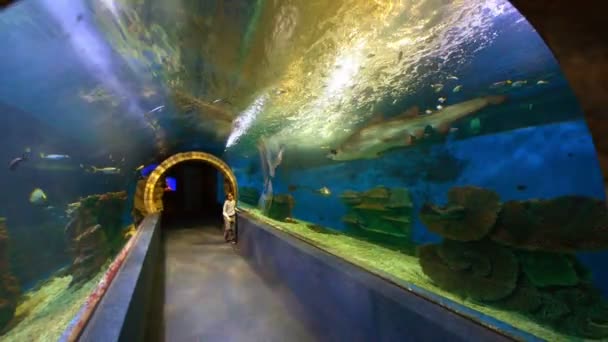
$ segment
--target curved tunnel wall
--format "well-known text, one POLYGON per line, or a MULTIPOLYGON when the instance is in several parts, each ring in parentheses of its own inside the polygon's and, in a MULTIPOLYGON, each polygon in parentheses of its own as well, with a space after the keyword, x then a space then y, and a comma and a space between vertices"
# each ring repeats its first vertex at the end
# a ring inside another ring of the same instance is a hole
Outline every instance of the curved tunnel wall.
MULTIPOLYGON (((538 31, 548 46, 552 49, 582 106, 598 152, 604 176, 608 174, 605 137, 607 137, 604 112, 608 105, 608 100, 606 96, 607 62, 606 44, 604 35, 603 12, 598 10, 600 1, 590 1, 578 7, 564 1, 541 0, 532 2, 528 1, 510 0, 538 31)), ((41 144, 44 152, 70 153, 70 146, 79 146, 83 152, 79 156, 91 154, 91 162, 99 163, 98 167, 110 162, 105 158, 109 152, 104 148, 113 141, 127 143, 114 146, 113 152, 121 151, 128 155, 128 166, 122 166, 124 170, 133 169, 147 158, 144 154, 139 154, 140 148, 151 145, 147 137, 140 139, 135 144, 131 139, 135 137, 129 134, 107 135, 110 139, 105 141, 89 140, 83 145, 78 134, 72 134, 70 123, 75 121, 82 125, 76 127, 85 132, 95 129, 103 132, 100 121, 109 122, 114 120, 93 120, 89 118, 107 114, 108 109, 104 107, 100 114, 93 108, 105 99, 99 92, 83 93, 88 102, 73 113, 66 109, 74 107, 73 102, 65 101, 69 107, 59 107, 45 106, 41 108, 28 107, 14 99, 23 98, 30 102, 30 95, 21 97, 4 91, 8 89, 29 89, 35 78, 22 77, 26 82, 11 79, 7 76, 6 80, 11 84, 2 87, 3 101, 9 101, 8 105, 0 103, 4 118, 14 117, 18 118, 5 124, 8 136, 3 158, 9 160, 21 154, 24 146, 32 144, 32 136, 43 136, 47 141, 41 144), (61 129, 57 130, 57 125, 39 130, 39 123, 28 119, 32 112, 43 118, 52 117, 51 121, 60 123, 61 129), (66 136, 74 138, 74 142, 67 142, 66 136), (134 153, 127 153, 129 145, 134 153), (92 157, 98 153, 102 157, 92 157), (93 152, 102 149, 101 153, 93 152)), ((124 188, 122 180, 127 178, 110 178, 99 173, 88 175, 82 182, 75 182, 74 178, 59 176, 58 170, 43 170, 38 174, 34 174, 26 168, 1 178, 6 181, 3 200, 7 203, 1 216, 8 216, 8 220, 0 222, 2 226, 6 225, 9 232, 11 247, 24 249, 35 244, 26 245, 19 241, 33 241, 33 236, 43 240, 49 248, 44 248, 48 253, 28 253, 42 255, 42 259, 52 259, 56 255, 61 254, 59 244, 51 244, 47 237, 55 230, 53 222, 40 224, 36 222, 28 226, 20 225, 15 213, 24 212, 22 216, 33 217, 41 217, 45 215, 42 207, 36 207, 27 202, 27 197, 35 185, 46 191, 51 202, 59 198, 64 204, 77 201, 78 197, 98 194, 91 199, 105 201, 104 192, 117 191, 124 188), (17 184, 28 184, 20 188, 13 188, 17 184), (41 183, 38 177, 48 177, 41 183), (25 237, 23 232, 27 232, 30 237, 25 237), (32 180, 36 180, 36 184, 32 184, 32 180)), ((52 55, 58 51, 62 53, 68 49, 55 50, 52 46, 37 53, 30 53, 40 48, 30 49, 28 35, 20 26, 12 30, 4 30, 15 36, 19 44, 14 45, 18 52, 16 56, 22 59, 29 69, 27 75, 35 76, 38 69, 57 70, 57 74, 64 75, 58 59, 52 59, 57 68, 44 67, 45 62, 31 56, 40 56, 46 60, 47 53, 52 55)), ((42 105, 49 102, 45 94, 51 94, 55 103, 60 103, 55 96, 54 88, 57 84, 57 79, 42 73, 44 81, 37 84, 38 96, 43 96, 36 102, 42 105), (44 88, 45 83, 51 88, 44 88)), ((39 266, 34 275, 45 274, 55 269, 51 263, 38 262, 34 259, 21 258, 39 266)), ((10 71, 6 75, 22 75, 11 61, 12 51, 3 63, 10 71)), ((76 68, 77 60, 65 59, 69 65, 68 71, 74 75, 78 73, 88 73, 84 70, 76 68)), ((48 32, 52 37, 39 37, 34 41, 59 41, 58 36, 53 36, 53 30, 43 26, 42 32, 48 32)), ((603 255, 591 254, 585 257, 603 268, 603 255)), ((573 140, 582 135, 586 138, 585 127, 577 126, 570 136, 573 140)), ((608 282, 606 272, 595 273, 605 292, 608 282)), ((319 203, 319 197, 308 199, 299 199, 299 205, 308 201, 313 204, 319 203)), ((36 17, 35 22, 44 24, 47 13, 40 17, 36 17)), ((477 158, 477 167, 481 168, 485 167, 482 158, 477 158)), ((304 218, 314 211, 299 210, 304 218)), ((147 206, 154 211, 159 210, 158 203, 147 206)), ((70 21, 76 23, 80 21, 75 12, 70 21)), ((585 175, 585 168, 590 164, 584 164, 580 169, 580 174, 585 175)), ((64 93, 78 93, 78 89, 72 88, 64 93)), ((89 226, 83 224, 81 235, 89 226)), ((501 153, 509 153, 509 149, 502 149, 501 153)), ((330 212, 333 208, 326 206, 325 211, 330 212)), ((546 143, 547 139, 542 138, 540 145, 546 143)), ((553 142, 560 138, 552 135, 553 142)), ((65 260, 58 260, 57 264, 62 264, 65 260)), ((153 104, 148 109, 154 108, 157 104, 153 104)), ((30 287, 24 285, 24 291, 30 287)), ((64 231, 62 226, 57 231, 64 231)), ((59 286, 55 281, 52 286, 59 286)), ((150 190, 147 199, 150 201, 150 190)), ((32 146, 37 153, 36 146, 32 146)), ((335 191, 331 184, 327 184, 335 191)), ((233 191, 237 191, 236 184, 233 191)))
POLYGON ((193 152, 185 152, 176 154, 163 161, 150 175, 146 181, 144 193, 144 202, 146 210, 148 214, 157 212, 162 210, 162 202, 156 194, 158 190, 157 184, 168 169, 182 162, 189 161, 201 161, 210 164, 223 174, 229 185, 231 191, 238 202, 238 187, 236 178, 228 165, 224 161, 217 157, 205 152, 191 151, 193 152))

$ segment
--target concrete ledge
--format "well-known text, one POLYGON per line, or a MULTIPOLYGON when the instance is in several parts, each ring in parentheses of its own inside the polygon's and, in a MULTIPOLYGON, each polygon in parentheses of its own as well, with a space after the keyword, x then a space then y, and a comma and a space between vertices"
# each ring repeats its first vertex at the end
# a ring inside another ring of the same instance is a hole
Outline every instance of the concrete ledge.
POLYGON ((147 311, 150 305, 149 296, 152 290, 155 266, 158 262, 159 252, 161 248, 160 217, 158 213, 147 216, 141 224, 138 239, 111 284, 85 328, 78 341, 102 341, 106 342, 123 341, 137 341, 142 340, 145 329, 147 311))
MULTIPOLYGON (((295 237, 271 227, 241 211, 238 218, 239 234, 238 251, 267 280, 288 288, 296 300, 297 307, 294 311, 309 327, 321 341, 472 341, 506 341, 514 339, 532 341, 538 339, 531 335, 507 326, 500 330, 484 326, 456 312, 447 309, 445 303, 435 302, 410 290, 407 284, 399 284, 380 277, 317 248, 295 237)), ((487 317, 489 323, 504 324, 491 318, 487 317)))

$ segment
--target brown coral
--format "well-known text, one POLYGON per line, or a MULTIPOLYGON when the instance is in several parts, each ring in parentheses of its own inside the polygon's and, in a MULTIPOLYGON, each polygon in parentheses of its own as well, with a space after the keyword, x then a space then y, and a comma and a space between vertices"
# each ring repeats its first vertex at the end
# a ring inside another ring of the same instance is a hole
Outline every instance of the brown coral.
POLYGON ((504 204, 502 212, 491 237, 495 242, 521 249, 554 252, 574 252, 583 250, 594 251, 608 248, 608 214, 605 202, 592 198, 577 196, 564 196, 549 200, 511 201, 504 204))
POLYGON ((499 197, 495 192, 476 187, 468 186, 470 187, 453 187, 448 194, 448 204, 443 208, 427 204, 421 209, 420 216, 421 221, 426 225, 428 229, 446 238, 459 241, 469 241, 480 240, 490 232, 495 224, 500 207, 499 197))
POLYGON ((464 296, 483 301, 494 301, 502 299, 510 295, 515 290, 519 272, 518 262, 513 253, 508 249, 487 241, 471 242, 463 242, 444 240, 442 244, 438 245, 433 244, 420 246, 418 252, 420 262, 423 272, 428 276, 441 288, 464 296))

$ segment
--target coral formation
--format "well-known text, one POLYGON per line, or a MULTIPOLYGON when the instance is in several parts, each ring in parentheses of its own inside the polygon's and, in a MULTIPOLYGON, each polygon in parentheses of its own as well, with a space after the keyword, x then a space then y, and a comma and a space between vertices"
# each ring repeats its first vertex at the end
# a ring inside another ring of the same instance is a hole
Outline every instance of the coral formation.
POLYGON ((428 229, 440 235, 453 240, 464 241, 471 241, 478 240, 486 236, 495 224, 500 207, 499 196, 494 192, 480 188, 474 187, 453 187, 448 194, 448 205, 442 208, 429 204, 425 204, 420 213, 420 219, 426 225, 428 229))
POLYGON ((98 271, 105 261, 122 247, 124 240, 122 225, 122 215, 126 207, 127 192, 116 192, 97 195, 92 195, 80 200, 80 205, 73 213, 70 221, 65 229, 65 233, 73 259, 71 268, 72 284, 80 283, 87 280, 98 271))
POLYGON ((608 215, 605 202, 597 199, 578 196, 564 196, 549 200, 509 201, 503 204, 500 218, 492 235, 492 239, 502 244, 516 247, 520 249, 549 251, 550 252, 568 252, 600 250, 608 248, 608 215))
POLYGON ((438 286, 467 298, 483 301, 495 301, 506 297, 512 293, 516 287, 519 268, 515 255, 508 249, 486 241, 472 242, 463 242, 448 240, 444 240, 442 244, 436 245, 426 245, 420 246, 419 251, 420 262, 423 272, 429 276, 438 286))
POLYGON ((420 214, 421 220, 428 228, 444 237, 443 243, 420 246, 418 250, 420 264, 424 273, 439 287, 450 292, 508 310, 517 311, 566 334, 596 339, 608 337, 608 303, 592 285, 590 272, 571 253, 584 250, 599 250, 608 248, 608 235, 606 231, 608 220, 608 212, 604 203, 595 199, 577 196, 564 196, 549 200, 512 201, 501 204, 497 194, 488 190, 472 187, 454 187, 449 191, 447 207, 439 207, 425 203, 420 214))
POLYGON ((13 319, 17 305, 17 300, 20 294, 20 288, 16 278, 12 274, 9 263, 9 256, 8 252, 9 238, 6 226, 6 219, 0 217, 0 331, 13 319))
POLYGON ((242 202, 251 205, 256 205, 258 202, 259 197, 260 199, 260 191, 257 189, 253 187, 239 187, 239 202, 242 202))
POLYGON ((295 204, 295 200, 292 195, 288 194, 278 194, 271 197, 265 197, 265 215, 275 220, 284 221, 292 216, 292 211, 295 204))
POLYGON ((411 236, 411 230, 412 204, 408 190, 404 188, 388 188, 379 186, 363 192, 357 192, 349 190, 345 191, 339 196, 347 208, 347 213, 342 219, 350 234, 373 240, 378 243, 396 245, 404 247, 411 247, 412 243, 411 236))

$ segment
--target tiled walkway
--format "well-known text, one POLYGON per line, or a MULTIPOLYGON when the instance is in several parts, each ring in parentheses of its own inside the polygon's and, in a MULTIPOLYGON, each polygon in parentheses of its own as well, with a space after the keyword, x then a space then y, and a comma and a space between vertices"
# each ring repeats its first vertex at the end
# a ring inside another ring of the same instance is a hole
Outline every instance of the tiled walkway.
POLYGON ((163 331, 164 341, 178 342, 185 341, 314 341, 313 337, 302 323, 293 317, 274 290, 233 250, 234 246, 224 243, 220 230, 212 226, 197 226, 193 227, 165 230, 164 239, 165 249, 163 331))

